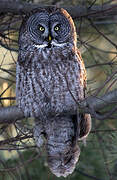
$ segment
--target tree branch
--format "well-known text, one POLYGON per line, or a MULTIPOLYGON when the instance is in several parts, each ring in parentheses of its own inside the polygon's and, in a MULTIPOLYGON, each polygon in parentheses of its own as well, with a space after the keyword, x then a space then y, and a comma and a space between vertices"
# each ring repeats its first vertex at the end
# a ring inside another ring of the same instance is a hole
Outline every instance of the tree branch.
MULTIPOLYGON (((66 7, 62 7, 64 8, 70 13, 73 18, 83 17, 94 18, 98 18, 103 17, 103 20, 106 17, 117 15, 117 4, 106 4, 102 5, 94 5, 88 8, 85 6, 78 6, 66 7)), ((32 9, 42 7, 48 7, 41 4, 37 4, 24 2, 7 2, 3 0, 0 0, 0 13, 10 13, 18 15, 27 13, 31 11, 32 9)))
MULTIPOLYGON (((80 106, 83 111, 83 112, 90 113, 93 115, 94 115, 94 111, 96 111, 102 109, 107 106, 112 105, 110 104, 115 104, 115 108, 117 108, 116 106, 117 102, 117 89, 114 90, 108 93, 103 96, 99 97, 95 97, 91 96, 87 98, 83 101, 80 104, 80 106), (92 110, 93 108, 93 112, 92 110)), ((23 112, 19 110, 17 106, 13 106, 9 107, 0 108, 0 124, 5 123, 12 123, 16 121, 16 120, 23 119, 24 117, 24 116, 23 112)), ((106 118, 106 115, 104 115, 103 114, 102 119, 106 118)), ((113 110, 114 111, 113 108, 111 112, 110 110, 110 114, 112 114, 113 110)), ((101 114, 100 117, 97 118, 101 119, 101 114)), ((108 115, 109 117, 109 114, 108 115)))
POLYGON ((111 90, 108 94, 107 92, 104 96, 99 97, 95 97, 91 96, 87 98, 83 101, 80 103, 81 108, 85 108, 85 112, 86 112, 90 111, 86 108, 90 108, 90 106, 96 111, 101 109, 105 107, 106 106, 108 106, 112 104, 116 104, 117 102, 117 89, 116 89, 112 91, 111 90))
POLYGON ((24 117, 24 116, 23 112, 19 110, 17 106, 10 106, 8 107, 4 107, 0 108, 0 124, 3 123, 12 123, 19 119, 23 119, 24 117))

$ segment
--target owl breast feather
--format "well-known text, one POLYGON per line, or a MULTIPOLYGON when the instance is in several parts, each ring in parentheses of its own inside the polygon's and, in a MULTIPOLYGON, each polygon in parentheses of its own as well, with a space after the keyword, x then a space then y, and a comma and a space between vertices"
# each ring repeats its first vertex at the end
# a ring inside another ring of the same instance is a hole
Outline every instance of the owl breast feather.
POLYGON ((84 98, 83 86, 82 85, 81 67, 81 63, 78 59, 75 53, 68 51, 68 54, 62 53, 61 48, 59 53, 54 50, 50 52, 47 50, 36 50, 36 52, 31 52, 31 55, 29 55, 29 51, 25 57, 26 61, 23 65, 18 62, 17 65, 16 89, 16 98, 20 108, 23 110, 26 116, 32 116, 36 117, 40 115, 54 113, 58 114, 64 111, 67 112, 72 111, 72 112, 76 111, 77 107, 77 102, 84 98))

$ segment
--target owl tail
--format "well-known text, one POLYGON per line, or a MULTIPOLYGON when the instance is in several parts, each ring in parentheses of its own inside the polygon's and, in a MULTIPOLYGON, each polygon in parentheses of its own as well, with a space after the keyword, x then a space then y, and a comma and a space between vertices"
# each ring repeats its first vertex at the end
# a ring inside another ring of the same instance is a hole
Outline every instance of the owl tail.
POLYGON ((48 165, 53 174, 54 174, 58 177, 62 176, 66 177, 74 171, 77 162, 79 158, 80 153, 80 149, 78 145, 78 140, 82 140, 86 139, 86 138, 89 133, 91 129, 91 118, 89 114, 79 114, 79 117, 78 115, 70 116, 57 116, 52 118, 48 117, 48 120, 45 120, 44 126, 41 126, 41 121, 38 120, 34 129, 34 134, 37 146, 40 147, 43 143, 43 141, 42 134, 46 134, 45 139, 46 137, 46 147, 48 159, 48 165))
POLYGON ((75 133, 74 128, 74 123, 71 117, 63 117, 57 116, 59 117, 54 117, 53 119, 49 120, 49 124, 48 128, 46 132, 47 136, 47 147, 48 161, 48 165, 53 174, 54 174, 58 177, 62 176, 65 177, 72 173, 74 170, 77 162, 79 158, 80 153, 80 149, 77 144, 75 140, 74 142, 75 133))
MULTIPOLYGON (((80 150, 78 146, 74 146, 76 147, 71 147, 66 153, 64 152, 63 154, 62 149, 61 147, 61 149, 57 154, 53 153, 53 149, 52 151, 48 151, 48 163, 49 167, 53 174, 54 174, 58 177, 63 176, 63 177, 67 177, 69 174, 73 173, 74 170, 77 162, 79 158, 80 152, 80 150)), ((60 146, 59 147, 60 149, 60 146)))

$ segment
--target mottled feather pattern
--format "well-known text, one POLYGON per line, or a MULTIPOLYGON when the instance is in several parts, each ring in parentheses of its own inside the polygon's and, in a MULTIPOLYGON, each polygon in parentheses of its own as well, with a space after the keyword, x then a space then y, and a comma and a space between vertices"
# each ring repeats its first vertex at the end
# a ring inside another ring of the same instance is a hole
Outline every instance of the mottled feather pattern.
POLYGON ((44 50, 40 50, 36 49, 29 58, 29 53, 27 51, 27 57, 24 57, 30 62, 30 58, 34 57, 31 63, 23 62, 27 64, 24 64, 20 65, 18 61, 17 66, 17 77, 18 75, 17 82, 17 87, 18 89, 23 88, 23 91, 16 91, 17 93, 17 97, 23 101, 25 103, 23 103, 19 100, 18 105, 19 103, 20 108, 25 112, 25 116, 31 115, 30 116, 38 117, 40 114, 41 109, 45 114, 44 109, 45 109, 47 114, 51 112, 57 113, 58 114, 64 111, 66 111, 70 110, 74 112, 77 108, 77 103, 80 98, 81 101, 84 97, 83 90, 82 81, 80 78, 80 73, 82 69, 80 61, 77 61, 77 57, 74 52, 69 52, 68 57, 63 55, 62 53, 62 49, 60 48, 59 47, 56 54, 56 49, 51 50, 46 52, 41 52, 44 50), (76 103, 74 100, 70 93, 70 91, 76 100, 76 103), (55 55, 56 62, 52 60, 55 55), (32 110, 32 108, 33 103, 34 104, 34 108, 32 110), (63 61, 60 61, 62 57, 63 61), (44 57, 47 56, 46 58, 44 57), (46 108, 43 107, 45 106, 46 108))
POLYGON ((76 45, 76 36, 75 27, 72 19, 68 13, 65 10, 57 8, 50 8, 48 9, 40 9, 34 11, 24 19, 20 30, 19 41, 19 54, 16 69, 16 98, 18 106, 24 113, 25 117, 35 117, 34 137, 37 145, 39 147, 43 145, 43 137, 46 141, 46 148, 48 159, 48 165, 53 174, 59 177, 62 176, 66 177, 73 172, 80 155, 80 150, 77 140, 86 138, 91 128, 91 119, 89 114, 80 114, 79 111, 78 103, 85 98, 86 78, 86 73, 83 61, 76 45), (60 33, 54 30, 59 22, 60 33), (43 32, 39 32, 40 23, 45 31, 43 32), (47 39, 51 33, 51 42, 47 39), (37 27, 38 22, 39 26, 37 27))

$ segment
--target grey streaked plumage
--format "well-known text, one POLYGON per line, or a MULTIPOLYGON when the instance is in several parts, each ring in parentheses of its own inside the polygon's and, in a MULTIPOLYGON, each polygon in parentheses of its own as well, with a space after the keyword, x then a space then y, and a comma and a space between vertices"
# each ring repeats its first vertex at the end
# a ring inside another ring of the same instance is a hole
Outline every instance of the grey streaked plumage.
POLYGON ((71 17, 64 9, 54 8, 49 8, 45 9, 38 9, 33 11, 28 15, 27 15, 22 24, 19 37, 19 53, 16 71, 16 97, 19 108, 24 112, 25 116, 31 116, 36 118, 36 124, 34 130, 34 134, 36 142, 39 147, 43 144, 42 136, 45 135, 48 158, 48 164, 52 172, 57 176, 66 176, 72 173, 78 160, 80 154, 80 150, 77 144, 77 140, 80 139, 86 138, 91 128, 91 122, 90 115, 80 115, 78 111, 78 102, 84 99, 84 92, 86 85, 86 74, 83 62, 77 47, 75 26, 71 17))

